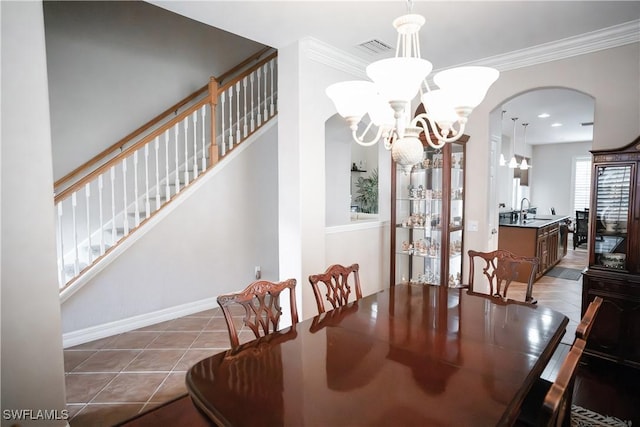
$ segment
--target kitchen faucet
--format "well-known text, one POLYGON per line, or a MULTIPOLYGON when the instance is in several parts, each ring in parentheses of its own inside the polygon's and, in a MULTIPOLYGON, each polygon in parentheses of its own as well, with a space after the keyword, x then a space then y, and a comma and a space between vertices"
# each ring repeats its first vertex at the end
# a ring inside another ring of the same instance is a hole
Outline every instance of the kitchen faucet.
POLYGON ((526 220, 527 216, 527 212, 525 211, 524 210, 524 202, 526 199, 527 203, 527 209, 531 208, 530 207, 530 200, 527 198, 525 197, 521 199, 520 206, 520 220, 526 220))

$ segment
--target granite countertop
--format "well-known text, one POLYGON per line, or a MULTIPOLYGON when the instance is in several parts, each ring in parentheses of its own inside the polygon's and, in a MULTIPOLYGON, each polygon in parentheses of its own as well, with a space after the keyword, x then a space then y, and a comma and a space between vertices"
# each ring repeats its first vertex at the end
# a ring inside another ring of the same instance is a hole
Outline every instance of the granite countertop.
POLYGON ((499 225, 502 226, 512 227, 531 228, 541 228, 566 219, 570 217, 566 215, 536 215, 530 214, 526 220, 522 221, 516 220, 512 221, 508 218, 500 220, 499 225))

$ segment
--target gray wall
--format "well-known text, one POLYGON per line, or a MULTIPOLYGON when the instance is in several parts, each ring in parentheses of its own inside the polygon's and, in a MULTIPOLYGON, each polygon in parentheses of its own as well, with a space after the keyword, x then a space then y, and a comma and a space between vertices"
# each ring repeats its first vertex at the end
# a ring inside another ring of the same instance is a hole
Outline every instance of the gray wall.
POLYGON ((44 7, 48 72, 50 87, 54 181, 63 176, 183 98, 206 84, 211 76, 218 76, 265 46, 169 12, 156 6, 139 1, 46 1, 44 7))
MULTIPOLYGON (((1 363, 2 409, 64 410, 65 406, 65 391, 59 302, 56 273, 54 210, 52 195, 51 147, 45 51, 41 2, 0 2, 2 71, 1 184, 1 307, 1 363)), ((2 426, 16 425, 27 426, 63 426, 65 421, 6 420, 2 418, 2 426)))
POLYGON ((591 156, 592 142, 577 142, 569 143, 533 146, 533 161, 535 165, 530 171, 531 175, 531 199, 539 209, 539 213, 549 214, 549 207, 555 207, 556 214, 574 216, 573 199, 573 161, 578 156, 591 156))
POLYGON ((261 265, 263 278, 267 280, 278 280, 278 210, 275 202, 278 198, 277 187, 277 126, 272 125, 267 132, 232 159, 226 159, 214 176, 202 178, 206 182, 173 211, 62 305, 63 332, 68 333, 132 318, 193 302, 213 298, 220 294, 240 290, 254 280, 254 266, 261 265))

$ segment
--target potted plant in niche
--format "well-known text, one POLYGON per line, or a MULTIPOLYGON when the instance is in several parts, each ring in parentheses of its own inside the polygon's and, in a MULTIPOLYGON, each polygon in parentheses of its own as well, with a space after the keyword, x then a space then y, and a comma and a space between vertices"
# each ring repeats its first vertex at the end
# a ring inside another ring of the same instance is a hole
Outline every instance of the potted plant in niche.
POLYGON ((378 213, 378 174, 377 169, 374 169, 369 177, 359 177, 356 182, 357 196, 355 200, 360 206, 362 213, 378 213))

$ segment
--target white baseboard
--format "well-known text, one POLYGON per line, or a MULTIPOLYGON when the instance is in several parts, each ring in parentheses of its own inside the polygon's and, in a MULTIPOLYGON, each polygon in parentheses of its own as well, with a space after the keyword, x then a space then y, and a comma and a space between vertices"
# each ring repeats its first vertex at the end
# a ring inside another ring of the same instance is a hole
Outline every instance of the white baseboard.
POLYGON ((129 318, 66 333, 63 334, 63 347, 66 348, 70 347, 141 328, 165 321, 211 309, 218 307, 216 297, 206 299, 192 302, 129 318))

